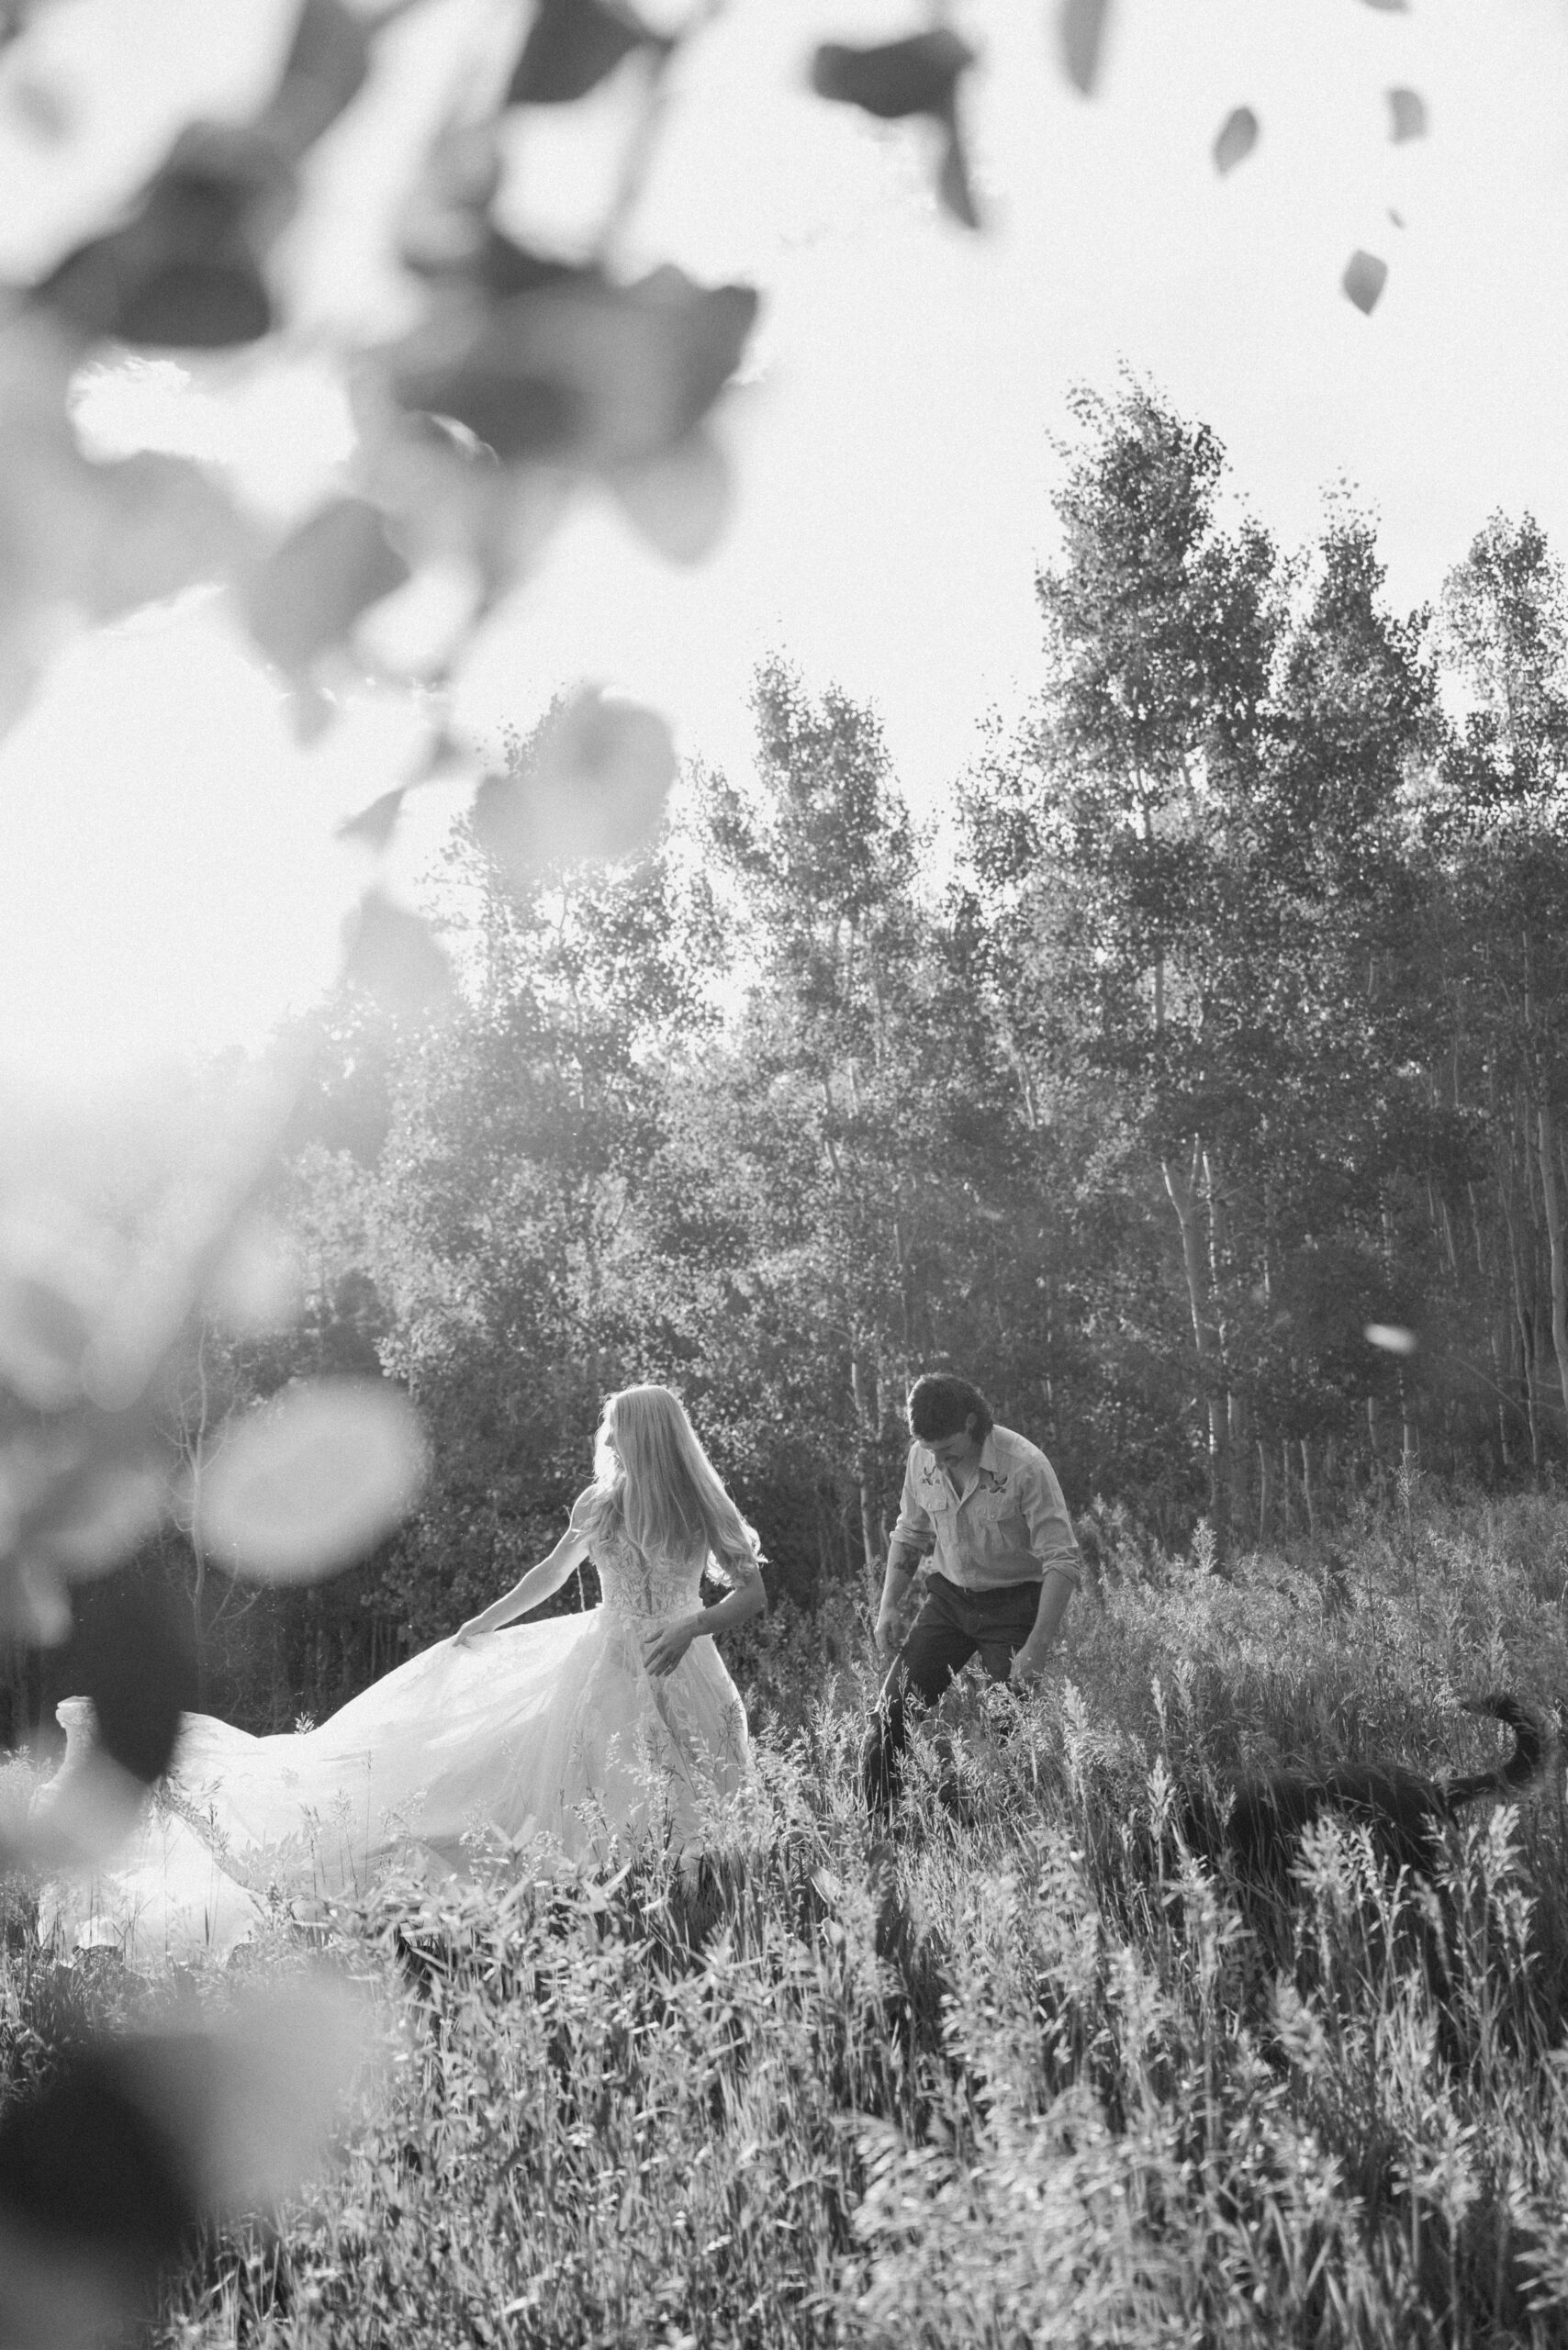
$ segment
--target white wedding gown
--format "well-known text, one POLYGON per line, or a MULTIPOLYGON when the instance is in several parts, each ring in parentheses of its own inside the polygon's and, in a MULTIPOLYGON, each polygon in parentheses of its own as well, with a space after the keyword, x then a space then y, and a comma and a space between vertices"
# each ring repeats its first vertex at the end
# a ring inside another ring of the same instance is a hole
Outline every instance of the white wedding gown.
MULTIPOLYGON (((69 1943, 110 1943, 140 1969, 204 1953, 221 1957, 271 1916, 364 1887, 379 1863, 397 1856, 442 1874, 464 1871, 467 1839, 543 1837, 571 1861, 653 1840, 685 1860, 715 1842, 722 1807, 745 1784, 750 1746, 743 1705, 711 1637, 697 1638, 668 1676, 652 1677, 644 1661, 644 1639, 658 1619, 698 1608, 703 1551, 648 1562, 622 1539, 595 1541, 604 1602, 594 1609, 431 1647, 380 1680, 315 1729, 257 1738, 207 1716, 186 1716, 167 1779, 150 1794, 135 1833, 94 1875, 52 1886, 39 1924, 69 1943)), ((34 1801, 47 1809, 91 1763, 92 1706, 70 1698, 56 1710, 68 1737, 65 1760, 34 1801)))

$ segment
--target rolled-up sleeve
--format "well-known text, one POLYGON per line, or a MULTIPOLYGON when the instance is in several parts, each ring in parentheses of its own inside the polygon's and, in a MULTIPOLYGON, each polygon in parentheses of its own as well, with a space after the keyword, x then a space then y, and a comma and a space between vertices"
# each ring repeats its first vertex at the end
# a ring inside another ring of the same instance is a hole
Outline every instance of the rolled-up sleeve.
POLYGON ((1063 1494, 1048 1460, 1028 1461, 1022 1473, 1020 1501, 1029 1533, 1029 1550, 1044 1571, 1058 1571, 1070 1577, 1076 1586, 1081 1588, 1081 1557, 1063 1494))
POLYGON ((907 1455, 898 1518, 890 1542, 890 1562, 913 1568, 935 1549, 935 1536, 932 1519, 916 1496, 914 1448, 907 1455))

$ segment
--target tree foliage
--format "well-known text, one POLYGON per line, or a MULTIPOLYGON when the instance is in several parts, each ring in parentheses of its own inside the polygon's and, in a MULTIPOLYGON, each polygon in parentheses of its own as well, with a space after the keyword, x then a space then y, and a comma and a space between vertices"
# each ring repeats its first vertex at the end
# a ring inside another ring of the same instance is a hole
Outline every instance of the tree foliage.
POLYGON ((1415 1460, 1495 1477, 1546 1469, 1565 1449, 1554 1338, 1553 1220, 1563 1188, 1552 697, 1561 690, 1553 568, 1531 525, 1491 524, 1451 583, 1444 621, 1390 613, 1371 526, 1335 507, 1316 548, 1287 559, 1234 506, 1218 444, 1142 386, 1083 404, 1063 476, 1061 559, 1040 581, 1045 672, 1035 709, 968 777, 940 828, 913 822, 871 710, 773 659, 756 678, 753 775, 692 771, 657 842, 613 869, 566 862, 521 890, 472 835, 461 852, 469 984, 458 1026, 400 1047, 393 1133, 375 1175, 376 1279, 390 1321, 385 1352, 437 1430, 437 1502, 394 1548, 386 1605, 421 1632, 446 1619, 453 1572, 490 1577, 559 1522, 599 1392, 629 1377, 669 1377, 684 1390, 764 1530, 776 1577, 801 1597, 877 1567, 897 1493, 905 1382, 923 1364, 957 1361, 1056 1456, 1075 1505, 1129 1505, 1172 1535, 1206 1515, 1218 1551, 1298 1528, 1415 1460))
MULTIPOLYGON (((649 170, 672 77, 716 11, 648 22, 616 0, 444 14, 452 102, 399 154, 376 250, 393 300, 321 315, 302 263, 356 127, 435 58, 422 0, 290 0, 244 12, 263 62, 251 95, 217 108, 169 97, 159 133, 106 164, 60 87, 46 0, 16 0, 0 13, 6 87, 81 184, 0 296, 0 726, 22 713, 62 636, 204 586, 313 736, 335 724, 344 681, 369 674, 410 692, 424 722, 413 755, 343 829, 375 856, 396 838, 409 792, 457 771, 474 789, 465 886, 482 909, 475 966, 455 970, 429 923, 371 878, 348 931, 339 1001, 130 1180, 100 1165, 123 1138, 55 1136, 0 1203, 0 1635, 34 1714, 73 1620, 90 1649, 104 1750, 140 1782, 163 1770, 193 1684, 158 1583, 184 1581, 192 1647, 273 1727, 294 1701, 331 1702, 527 1547, 580 1475, 580 1427, 602 1385, 634 1370, 682 1378, 787 1553, 820 1576, 884 1539, 901 1382, 917 1355, 962 1351, 1025 1423, 1060 1428, 1108 1475, 1137 1438, 1174 1491, 1182 1452, 1159 1436, 1170 1345, 1147 1209, 1147 1142, 1243 1068, 1206 1025, 1203 944, 1221 919, 1204 822, 1135 826, 1102 902, 1087 887, 1066 906, 1128 1002, 1152 940, 1193 1037, 1172 1108, 1134 1050, 1092 1059, 1087 1089, 1036 1050, 1036 890, 1019 876, 1020 935, 998 940, 986 892, 934 892, 868 712, 772 671, 759 685, 762 803, 749 810, 713 781, 688 832, 655 837, 676 765, 665 720, 582 688, 520 757, 487 774, 443 697, 580 487, 605 490, 663 556, 706 554, 728 511, 728 466, 710 422, 746 360, 759 293, 629 259, 626 230, 649 170), (351 457, 299 513, 266 513, 221 468, 146 449, 100 452, 78 425, 83 386, 127 359, 171 351, 220 386, 309 354, 353 416, 351 457), (508 164, 542 110, 579 104, 618 76, 633 95, 621 170, 588 252, 535 251, 508 229, 508 164), (291 1323, 286 1270, 240 1266, 263 1207, 294 1224, 308 1259, 291 1323), (389 617, 456 581, 454 614, 409 652, 389 617), (388 1538, 422 1479, 427 1449, 401 1389, 424 1411, 436 1474, 410 1532, 388 1538), (1170 893, 1190 871, 1204 914, 1164 935, 1170 893), (732 962, 715 949, 718 918, 739 926, 732 962), (367 1553, 328 1589, 292 1587, 367 1553)), ((1197 616, 1204 658, 1190 670, 1188 594, 1255 595, 1268 567, 1255 544, 1234 563, 1200 532, 1152 580, 1153 665, 1113 645, 1136 704, 1088 700, 1075 723, 1106 745, 1099 789, 1200 795, 1207 786, 1163 764, 1199 720, 1228 758, 1251 721, 1220 609, 1197 616)), ((937 126, 936 194, 955 219, 978 228, 962 111, 978 51, 945 27, 867 47, 824 44, 800 69, 824 99, 937 126)), ((1194 1316, 1209 1422, 1238 1390, 1214 1176, 1204 1157, 1213 1301, 1194 1316)), ((1058 0, 1051 15, 1064 72, 1086 96, 1100 75, 1110 0, 1058 0)), ((1548 1078, 1530 1079, 1557 1331, 1564 1329, 1548 1078)), ((1080 535, 1114 574, 1114 490, 1080 535)), ((1385 266, 1358 253, 1345 291, 1370 310, 1385 266)), ((170 2105, 195 2179, 202 2126, 170 2105)), ((1198 511, 1215 452, 1190 442, 1198 511)), ((1394 136, 1419 134, 1420 100, 1404 91, 1394 136)), ((79 1859, 115 1827, 87 1807, 79 1859)), ((1110 998, 1070 1017, 1104 1035, 1110 998)))

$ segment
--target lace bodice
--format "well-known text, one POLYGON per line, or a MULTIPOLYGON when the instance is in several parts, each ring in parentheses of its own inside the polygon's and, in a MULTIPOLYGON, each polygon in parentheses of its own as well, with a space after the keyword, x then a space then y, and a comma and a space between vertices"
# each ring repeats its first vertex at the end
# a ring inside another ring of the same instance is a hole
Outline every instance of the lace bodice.
POLYGON ((654 1617, 689 1612, 700 1604, 700 1590, 705 1557, 701 1549, 694 1549, 685 1560, 659 1556, 648 1561, 622 1534, 596 1536, 591 1554, 599 1574, 603 1605, 614 1613, 639 1617, 654 1617))
MULTIPOLYGON (((618 1614, 641 1618, 689 1613, 698 1607, 707 1553, 698 1545, 684 1558, 659 1555, 649 1561, 621 1533, 595 1536, 591 1554, 599 1574, 603 1606, 618 1614)), ((754 1567, 734 1570, 735 1579, 743 1582, 759 1571, 754 1567)))

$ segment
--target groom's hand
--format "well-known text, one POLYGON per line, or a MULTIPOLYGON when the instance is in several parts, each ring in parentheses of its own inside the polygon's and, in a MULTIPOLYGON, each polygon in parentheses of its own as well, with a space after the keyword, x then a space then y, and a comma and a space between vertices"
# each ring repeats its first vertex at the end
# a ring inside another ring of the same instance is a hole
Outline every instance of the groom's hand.
POLYGON ((1026 1642, 1014 1653, 1010 1669, 1010 1681, 1014 1686, 1028 1688, 1036 1687, 1044 1680, 1046 1672, 1046 1657, 1026 1642))
POLYGON ((902 1644, 904 1628, 904 1613, 902 1609, 884 1606, 879 1614, 874 1631, 874 1640, 879 1656, 884 1661, 890 1660, 902 1644))

